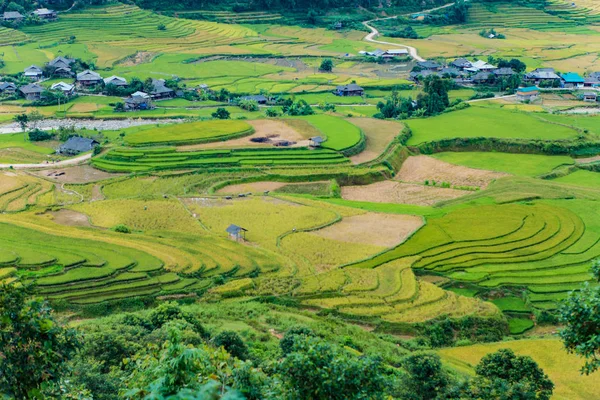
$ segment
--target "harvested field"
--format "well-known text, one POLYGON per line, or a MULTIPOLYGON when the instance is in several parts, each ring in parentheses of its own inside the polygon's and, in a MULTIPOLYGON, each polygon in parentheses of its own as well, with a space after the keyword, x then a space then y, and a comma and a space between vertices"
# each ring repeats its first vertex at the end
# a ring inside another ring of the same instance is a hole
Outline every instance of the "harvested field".
POLYGON ((472 193, 469 191, 434 187, 415 184, 402 183, 391 181, 384 181, 368 185, 360 186, 347 186, 342 188, 342 197, 347 200, 381 203, 393 203, 410 204, 428 206, 433 205, 439 202, 454 199, 472 193))
POLYGON ((151 52, 141 51, 133 55, 120 62, 119 65, 124 66, 133 66, 152 61, 156 54, 151 52))
POLYGON ((88 217, 86 214, 67 209, 63 209, 49 214, 53 216, 53 221, 58 224, 67 226, 86 227, 92 226, 89 221, 88 217))
POLYGON ((94 168, 88 165, 82 165, 59 169, 48 169, 34 172, 38 177, 47 178, 63 183, 85 183, 99 181, 123 175, 121 174, 109 173, 94 168))
POLYGON ((342 221, 313 233, 324 238, 346 242, 368 244, 378 246, 392 247, 401 243, 423 225, 423 218, 409 215, 394 215, 374 213, 368 213, 366 214, 343 218, 342 221))
POLYGON ((400 123, 392 121, 381 120, 369 118, 352 118, 347 120, 362 129, 367 138, 366 147, 364 151, 350 158, 354 164, 358 164, 370 161, 378 157, 384 151, 387 146, 394 138, 400 134, 404 126, 400 123))
POLYGON ((287 185, 287 183, 275 182, 255 182, 251 183, 247 183, 227 186, 219 190, 217 193, 222 194, 227 194, 252 193, 258 193, 266 191, 273 191, 287 185))
POLYGON ((194 145, 184 146, 181 147, 182 150, 192 150, 216 148, 240 148, 252 146, 253 147, 273 147, 273 142, 284 140, 297 143, 290 147, 304 147, 308 146, 308 142, 307 137, 298 131, 292 126, 283 121, 271 120, 255 120, 253 121, 247 121, 255 130, 255 134, 241 138, 220 142, 207 143, 194 145), (267 137, 271 139, 271 143, 255 143, 250 139, 260 138, 264 138, 267 137))
POLYGON ((447 182, 454 186, 470 186, 484 188, 492 181, 508 174, 459 166, 441 161, 431 157, 422 155, 409 157, 404 163, 400 171, 396 176, 396 179, 404 182, 423 183, 427 180, 438 182, 447 182))

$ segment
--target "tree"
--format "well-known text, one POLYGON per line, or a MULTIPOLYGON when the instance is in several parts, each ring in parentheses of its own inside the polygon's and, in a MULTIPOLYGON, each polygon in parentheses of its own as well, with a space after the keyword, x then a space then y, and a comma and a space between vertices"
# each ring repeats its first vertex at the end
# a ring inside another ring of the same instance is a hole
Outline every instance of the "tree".
POLYGON ((319 338, 314 337, 300 336, 295 339, 291 348, 291 352, 282 360, 278 368, 281 380, 291 399, 333 400, 340 399, 383 399, 385 388, 384 368, 381 360, 377 358, 352 356, 347 351, 331 345, 319 338))
POLYGON ((321 63, 320 67, 319 69, 323 72, 331 72, 333 68, 333 61, 330 59, 324 59, 321 63))
POLYGON ((53 138, 53 135, 47 132, 38 129, 34 129, 28 133, 28 137, 30 141, 44 141, 49 140, 53 138))
POLYGON ((216 111, 212 113, 212 117, 218 119, 230 119, 230 113, 227 109, 220 107, 216 109, 216 111))
POLYGON ((275 108, 271 107, 265 110, 265 116, 271 118, 277 117, 281 115, 281 113, 275 108))
POLYGON ((212 340, 213 344, 218 347, 223 347, 228 353, 237 358, 241 360, 244 360, 248 358, 248 349, 246 345, 241 338, 236 332, 232 331, 224 331, 216 335, 212 340))
POLYGON ((304 337, 314 337, 315 334, 310 328, 302 326, 296 326, 289 329, 279 343, 282 354, 286 355, 291 352, 295 341, 304 337))
POLYGON ((415 354, 408 357, 404 360, 403 366, 407 372, 407 376, 403 381, 403 398, 413 400, 431 400, 442 397, 445 392, 449 384, 449 376, 443 371, 440 357, 437 354, 431 353, 425 354, 415 354))
MULTIPOLYGON (((568 352, 577 354, 585 358, 585 363, 581 370, 582 373, 588 375, 595 371, 600 369, 600 342, 597 337, 600 331, 600 286, 593 287, 588 283, 586 283, 580 291, 571 293, 564 303, 560 310, 560 315, 562 322, 567 326, 559 333, 568 352)), ((596 260, 593 264, 592 268, 592 272, 596 280, 600 283, 600 261, 596 260)))
POLYGON ((47 302, 36 298, 32 298, 32 288, 28 286, 2 285, 0 289, 0 393, 7 394, 16 399, 28 399, 41 397, 42 393, 54 390, 68 372, 67 364, 81 344, 77 331, 63 327, 52 315, 52 311, 47 302))
POLYGON ((253 100, 247 100, 243 99, 238 102, 238 106, 243 109, 247 111, 258 111, 259 109, 259 105, 257 101, 253 100))
POLYGON ((23 113, 24 114, 19 114, 15 116, 13 118, 15 122, 19 124, 23 132, 24 131, 28 128, 27 127, 29 122, 29 117, 27 114, 23 113))
POLYGON ((514 399, 535 400, 549 400, 553 392, 554 385, 545 373, 531 357, 515 355, 511 349, 501 349, 483 357, 476 368, 477 377, 473 380, 470 390, 470 396, 474 399, 487 399, 510 400, 514 399))

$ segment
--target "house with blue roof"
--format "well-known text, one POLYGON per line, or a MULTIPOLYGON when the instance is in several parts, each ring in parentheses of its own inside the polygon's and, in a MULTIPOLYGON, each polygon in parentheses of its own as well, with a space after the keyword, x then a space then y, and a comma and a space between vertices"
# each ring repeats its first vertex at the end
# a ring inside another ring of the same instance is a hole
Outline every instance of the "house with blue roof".
POLYGON ((516 92, 516 96, 519 101, 531 101, 536 100, 539 96, 539 92, 540 94, 539 88, 536 86, 530 86, 528 87, 524 87, 518 88, 516 92))
POLYGON ((582 88, 584 87, 585 79, 578 74, 573 72, 569 72, 561 75, 561 79, 562 87, 567 88, 582 88))

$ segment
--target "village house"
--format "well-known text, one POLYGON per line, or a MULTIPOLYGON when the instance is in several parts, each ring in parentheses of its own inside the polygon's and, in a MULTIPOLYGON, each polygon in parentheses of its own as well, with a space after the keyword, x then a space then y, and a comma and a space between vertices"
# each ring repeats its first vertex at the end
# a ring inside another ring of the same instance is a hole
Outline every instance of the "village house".
POLYGON ((584 92, 582 98, 583 101, 588 102, 597 102, 598 98, 598 93, 596 92, 584 92))
POLYGON ((356 84, 352 83, 351 84, 340 86, 337 87, 334 93, 339 96, 345 97, 352 96, 362 96, 364 93, 364 89, 356 84))
POLYGON ((104 84, 107 85, 111 85, 119 87, 124 87, 128 86, 128 83, 126 79, 121 77, 116 76, 112 76, 104 79, 104 84))
POLYGON ((20 23, 24 20, 24 16, 18 12, 4 12, 2 19, 4 22, 13 23, 20 23))
POLYGON ((125 100, 124 106, 126 111, 147 110, 154 108, 151 101, 151 97, 147 93, 138 91, 138 92, 133 93, 130 97, 125 100))
POLYGON ((423 62, 418 62, 417 65, 421 70, 438 71, 442 69, 441 65, 435 62, 431 61, 421 61, 423 62))
POLYGON ((516 96, 519 101, 531 101, 536 100, 539 96, 539 88, 536 86, 529 86, 531 87, 526 87, 518 88, 516 92, 516 96))
POLYGON ((497 69, 497 67, 486 62, 481 60, 476 60, 478 61, 473 62, 470 67, 465 67, 464 70, 466 71, 475 73, 480 72, 492 72, 497 69))
POLYGON ((593 72, 589 74, 584 78, 584 87, 600 87, 600 72, 593 72))
POLYGON ((60 146, 57 152, 60 154, 69 155, 75 155, 86 152, 91 151, 100 144, 100 143, 93 139, 76 136, 72 136, 64 144, 60 146))
POLYGON ((24 69, 24 71, 23 75, 27 78, 36 81, 42 78, 43 74, 43 73, 42 69, 37 66, 33 65, 30 66, 24 69))
POLYGON ((478 84, 487 83, 490 79, 490 75, 493 75, 488 72, 479 72, 471 76, 471 81, 474 83, 478 84))
POLYGON ((66 83, 64 82, 58 82, 60 83, 56 83, 51 86, 51 90, 55 90, 60 91, 67 96, 71 96, 75 94, 75 85, 66 83))
POLYGON ((440 72, 441 76, 447 77, 445 76, 454 77, 452 78, 457 77, 463 75, 464 73, 458 69, 453 67, 444 67, 440 72))
POLYGON ((17 90, 17 85, 11 82, 0 82, 0 94, 6 95, 10 95, 14 94, 17 90))
POLYGON ((37 101, 41 100, 41 96, 42 94, 45 90, 45 88, 35 83, 23 86, 18 90, 22 93, 26 100, 31 101, 37 101))
POLYGON ((421 70, 423 71, 414 71, 409 74, 409 79, 417 83, 421 80, 433 75, 437 76, 441 76, 439 71, 425 70, 421 70))
POLYGON ((390 49, 385 51, 384 57, 391 57, 391 58, 407 56, 409 55, 409 53, 407 49, 390 49))
POLYGON ((579 74, 572 72, 568 72, 568 73, 561 75, 561 81, 562 87, 567 88, 583 88, 585 80, 579 74))
POLYGON ((48 67, 53 69, 52 75, 60 77, 71 77, 74 75, 71 66, 75 61, 75 60, 60 56, 47 63, 48 67))
POLYGON ((557 84, 561 79, 555 72, 554 68, 538 68, 524 76, 524 81, 529 84, 536 85, 544 84, 548 86, 552 86, 557 84))
POLYGON ((245 228, 232 224, 226 229, 226 231, 231 239, 236 241, 245 240, 245 235, 247 231, 245 228))
POLYGON ((468 60, 465 58, 458 58, 450 63, 451 66, 460 70, 463 70, 467 68, 471 68, 472 67, 472 63, 468 60))
POLYGON ((32 12, 32 15, 34 15, 44 20, 55 20, 57 17, 57 13, 56 11, 45 8, 41 8, 32 12))
POLYGON ((82 86, 95 86, 104 82, 102 78, 98 73, 90 70, 86 70, 76 75, 78 76, 76 79, 78 84, 82 86))
POLYGON ((155 89, 150 92, 150 96, 155 100, 175 97, 175 90, 168 88, 165 84, 165 79, 152 79, 152 83, 154 88, 155 89))
POLYGON ((506 67, 504 68, 499 68, 493 71, 493 74, 498 77, 509 77, 515 75, 516 73, 512 68, 506 67))
POLYGON ((268 103, 268 99, 266 96, 262 95, 251 95, 249 96, 244 96, 240 98, 241 100, 250 101, 256 101, 258 104, 263 105, 267 104, 268 103))

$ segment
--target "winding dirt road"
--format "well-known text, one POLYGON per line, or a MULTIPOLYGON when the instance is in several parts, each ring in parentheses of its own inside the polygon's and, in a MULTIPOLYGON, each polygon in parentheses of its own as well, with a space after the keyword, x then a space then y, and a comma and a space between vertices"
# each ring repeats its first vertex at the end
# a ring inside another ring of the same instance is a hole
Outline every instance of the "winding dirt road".
MULTIPOLYGON (((401 44, 377 40, 375 38, 379 35, 379 31, 370 24, 377 21, 393 19, 397 19, 398 15, 396 16, 378 18, 371 20, 363 22, 363 25, 368 28, 371 32, 364 37, 363 40, 373 43, 379 44, 383 44, 395 47, 398 47, 407 49, 411 57, 418 61, 425 61, 425 59, 419 55, 418 50, 412 46, 401 44)), ((421 11, 420 13, 428 13, 449 7, 454 5, 456 3, 452 2, 439 7, 421 11)), ((400 15, 403 16, 408 16, 414 13, 400 15)))

